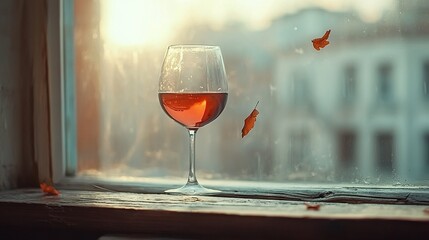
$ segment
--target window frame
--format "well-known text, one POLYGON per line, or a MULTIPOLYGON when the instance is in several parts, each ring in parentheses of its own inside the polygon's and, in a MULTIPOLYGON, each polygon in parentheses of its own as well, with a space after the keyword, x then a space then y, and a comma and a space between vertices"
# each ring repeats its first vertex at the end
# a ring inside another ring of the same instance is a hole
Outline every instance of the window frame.
POLYGON ((63 69, 64 71, 63 48, 63 39, 64 37, 62 33, 63 17, 63 12, 61 11, 65 0, 56 1, 54 0, 48 0, 48 19, 47 36, 48 66, 50 111, 51 135, 51 153, 52 181, 56 183, 60 182, 65 176, 65 141, 64 106, 64 76, 63 69))
MULTIPOLYGON (((105 179, 73 177, 77 167, 76 144, 76 121, 72 118, 76 117, 76 104, 74 100, 74 52, 73 41, 73 0, 48 0, 49 13, 48 22, 48 39, 50 98, 51 110, 50 118, 51 122, 52 177, 55 184, 64 189, 76 189, 96 191, 119 191, 149 193, 162 193, 167 189, 181 185, 183 183, 171 183, 152 181, 142 183, 128 182, 121 182, 105 179)), ((265 182, 257 183, 229 182, 215 181, 204 185, 222 190, 217 196, 246 198, 255 198, 302 201, 342 202, 359 203, 429 204, 429 186, 419 186, 415 187, 405 186, 380 186, 332 184, 321 185, 317 184, 305 184, 285 183, 271 185, 265 182)))

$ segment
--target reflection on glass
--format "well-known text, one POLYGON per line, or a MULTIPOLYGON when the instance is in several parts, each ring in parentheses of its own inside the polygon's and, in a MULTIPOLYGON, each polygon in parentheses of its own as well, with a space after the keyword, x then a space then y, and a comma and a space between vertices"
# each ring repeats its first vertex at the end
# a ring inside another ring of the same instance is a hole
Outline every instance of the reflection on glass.
POLYGON ((429 27, 429 1, 422 0, 404 1, 395 0, 365 1, 242 1, 238 0, 216 1, 156 1, 89 1, 77 0, 75 30, 79 174, 138 179, 149 178, 183 180, 188 165, 182 161, 189 151, 176 141, 186 137, 177 124, 166 118, 159 106, 157 92, 159 74, 166 46, 181 43, 216 45, 221 46, 229 83, 228 105, 220 117, 223 121, 215 121, 200 130, 197 155, 199 179, 279 182, 289 183, 406 184, 429 184, 429 174, 426 134, 429 130, 428 91, 429 27), (241 139, 240 132, 244 119, 257 101, 260 114, 251 134, 241 139), (328 29, 332 29, 329 45, 320 51, 312 49, 311 39, 322 35, 328 29))

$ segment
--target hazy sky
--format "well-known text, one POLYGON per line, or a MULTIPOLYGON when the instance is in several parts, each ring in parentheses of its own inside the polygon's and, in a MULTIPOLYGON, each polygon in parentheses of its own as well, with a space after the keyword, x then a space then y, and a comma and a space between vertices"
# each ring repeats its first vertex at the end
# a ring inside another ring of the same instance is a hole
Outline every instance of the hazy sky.
POLYGON ((251 27, 255 28, 259 28, 267 26, 273 18, 280 16, 286 13, 291 13, 303 8, 310 7, 321 7, 333 11, 343 11, 352 9, 358 12, 364 18, 369 21, 373 21, 380 17, 380 13, 384 10, 392 6, 392 0, 303 0, 202 0, 198 1, 192 0, 184 0, 175 2, 180 6, 180 2, 185 3, 189 7, 194 10, 191 14, 198 19, 206 19, 216 24, 221 24, 227 21, 234 20, 239 20, 246 23, 251 27))
POLYGON ((101 2, 103 9, 103 24, 104 30, 110 40, 120 44, 128 44, 157 42, 168 37, 171 32, 179 26, 189 21, 207 23, 215 28, 220 28, 226 23, 233 21, 238 21, 242 22, 251 29, 260 29, 269 26, 271 20, 287 13, 291 13, 303 8, 310 7, 321 7, 333 11, 339 11, 352 10, 358 12, 364 21, 375 21, 380 17, 383 10, 390 9, 394 6, 394 0, 274 0, 106 0, 101 2))

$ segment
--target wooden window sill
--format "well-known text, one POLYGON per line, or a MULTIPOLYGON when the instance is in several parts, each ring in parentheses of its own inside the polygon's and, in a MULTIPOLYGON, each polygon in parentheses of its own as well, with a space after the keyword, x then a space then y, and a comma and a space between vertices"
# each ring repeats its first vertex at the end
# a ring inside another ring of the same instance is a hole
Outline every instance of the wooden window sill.
POLYGON ((9 234, 13 231, 17 234, 29 231, 37 232, 49 230, 51 234, 68 234, 77 233, 81 236, 96 237, 105 234, 140 234, 187 238, 217 238, 270 239, 274 238, 289 239, 323 239, 328 238, 335 239, 366 238, 370 237, 417 239, 429 235, 429 219, 428 206, 420 205, 366 204, 331 203, 321 201, 319 210, 308 209, 304 202, 294 201, 203 196, 196 197, 155 194, 62 190, 60 196, 46 196, 38 189, 20 189, 0 192, 0 233, 9 234))

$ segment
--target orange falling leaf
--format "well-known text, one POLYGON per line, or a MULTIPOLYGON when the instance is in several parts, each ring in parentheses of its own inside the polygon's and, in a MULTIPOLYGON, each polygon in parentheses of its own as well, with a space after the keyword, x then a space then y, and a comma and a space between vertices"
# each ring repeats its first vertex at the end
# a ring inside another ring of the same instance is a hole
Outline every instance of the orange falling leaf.
POLYGON ((256 108, 259 102, 260 101, 258 101, 255 107, 248 117, 244 120, 244 125, 242 129, 242 138, 247 135, 250 132, 251 128, 252 130, 256 121, 256 117, 258 116, 259 112, 256 108))
POLYGON ((320 206, 322 205, 318 204, 315 204, 305 203, 307 211, 308 210, 318 211, 320 210, 320 206))
POLYGON ((44 183, 40 183, 40 187, 43 192, 47 195, 52 195, 56 196, 60 194, 61 193, 52 186, 48 184, 43 182, 44 183))
POLYGON ((327 40, 329 37, 331 30, 329 30, 325 32, 325 33, 321 38, 317 38, 312 40, 313 46, 318 52, 321 48, 323 48, 329 44, 330 42, 327 40))

